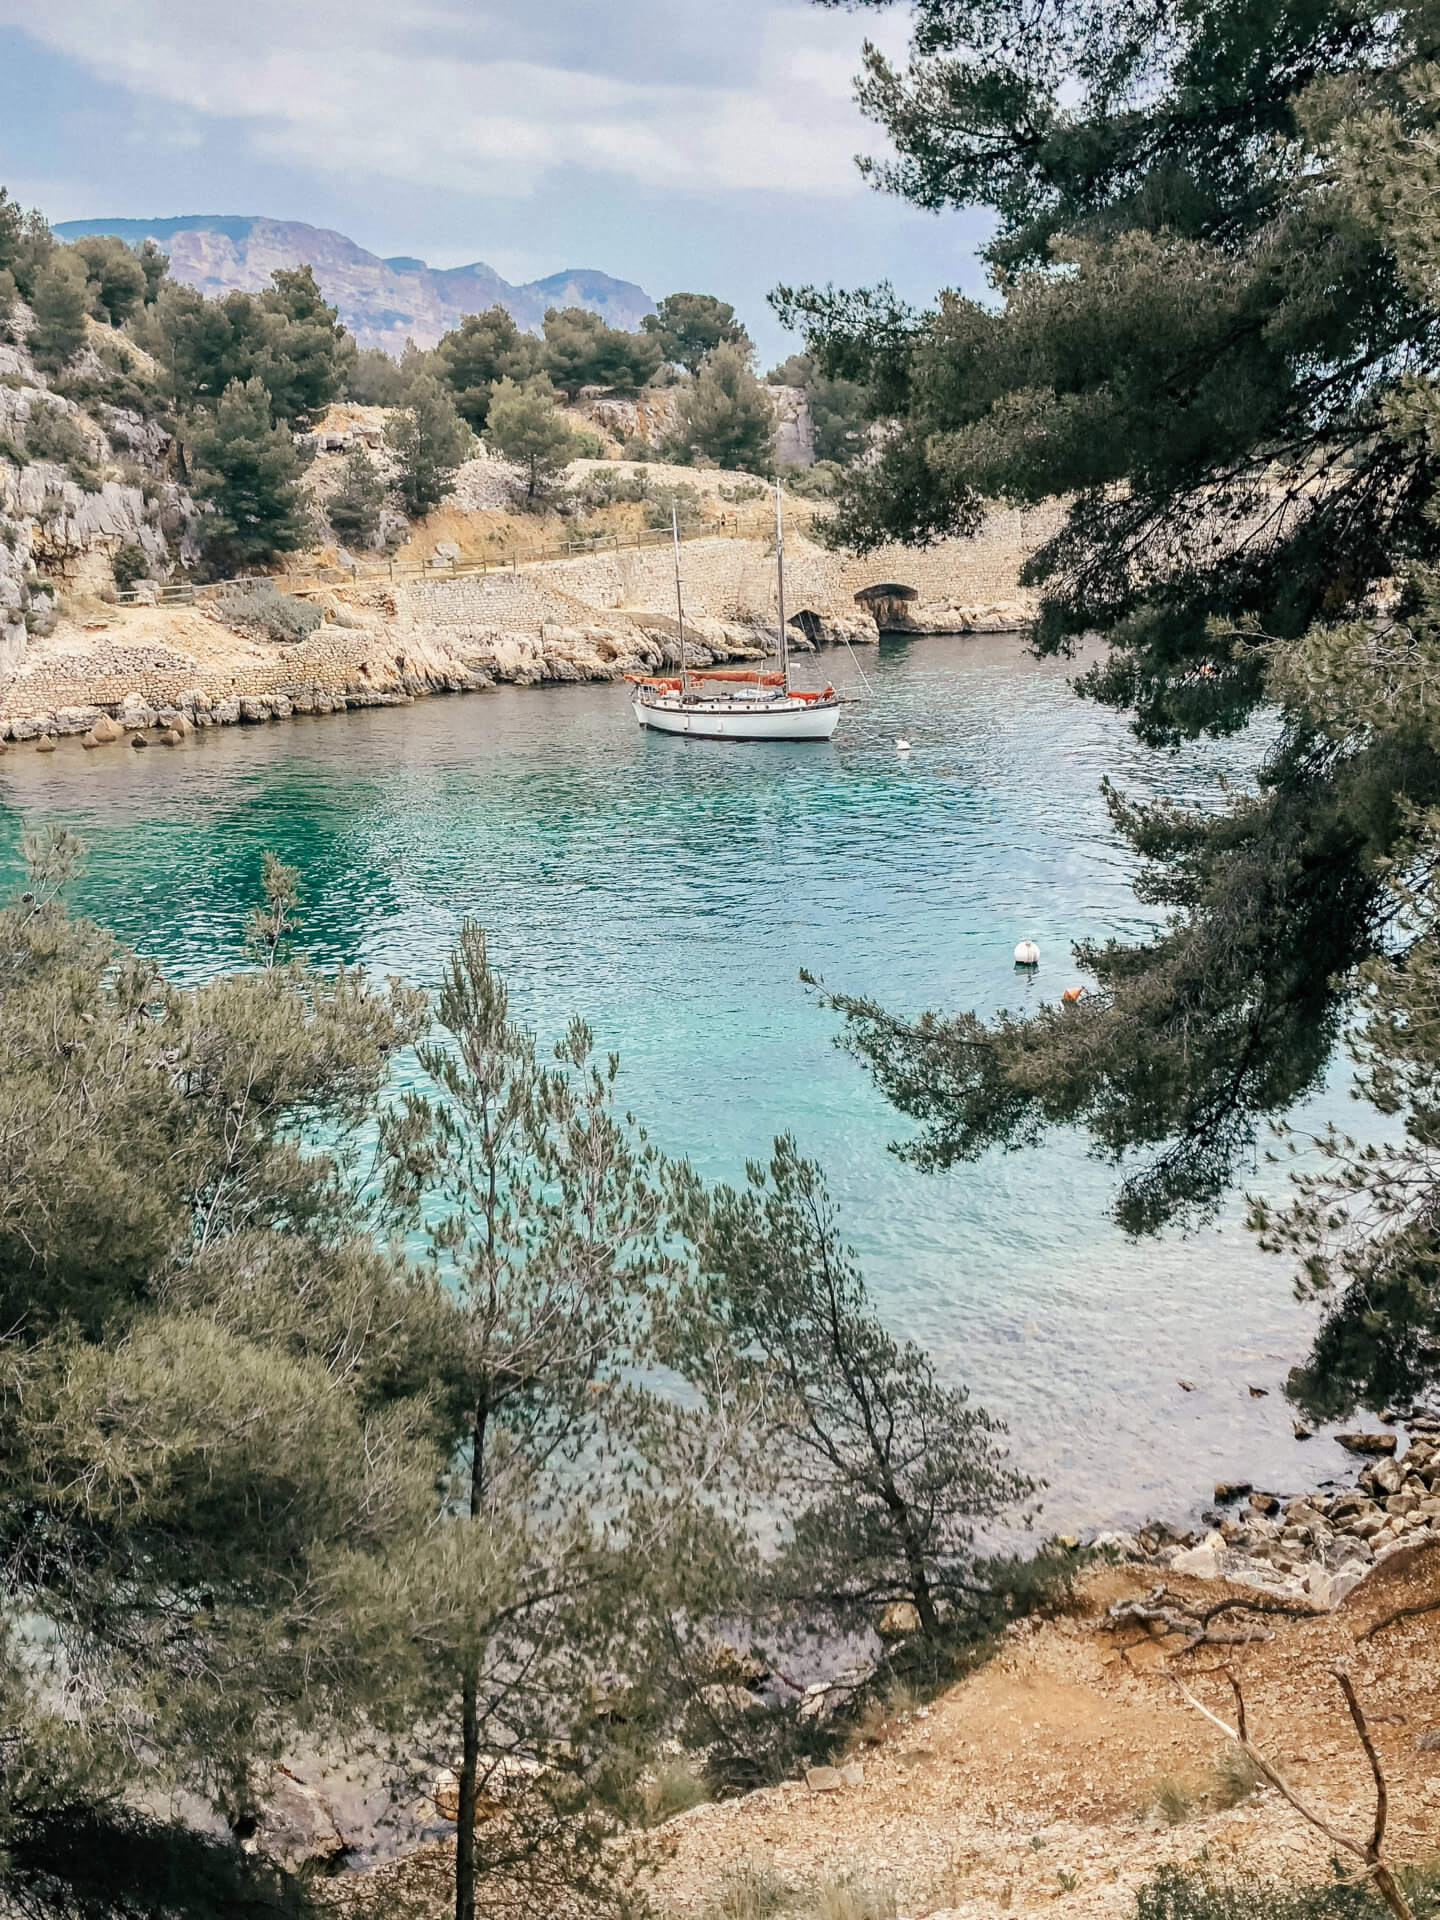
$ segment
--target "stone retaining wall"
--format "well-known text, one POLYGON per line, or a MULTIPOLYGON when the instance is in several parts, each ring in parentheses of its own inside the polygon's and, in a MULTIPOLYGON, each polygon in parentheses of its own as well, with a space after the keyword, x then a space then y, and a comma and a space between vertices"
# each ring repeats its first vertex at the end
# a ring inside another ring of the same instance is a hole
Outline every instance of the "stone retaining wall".
MULTIPOLYGON (((31 740, 50 734, 85 734, 107 714, 131 732, 170 726, 177 712, 204 726, 403 702, 429 693, 482 690, 503 682, 523 685, 617 679, 628 671, 650 671, 677 662, 679 648, 672 622, 622 620, 611 626, 546 624, 526 633, 488 625, 431 625, 404 618, 391 624, 349 627, 327 624, 298 644, 259 648, 237 637, 230 657, 200 661, 193 652, 110 643, 31 659, 0 693, 0 739, 31 740)), ((691 665, 758 658, 759 650, 748 630, 698 622, 687 649, 691 665)))
MULTIPOLYGON (((604 679, 678 662, 672 557, 663 547, 592 553, 506 572, 338 587, 321 595, 328 621, 302 642, 281 646, 232 633, 194 609, 173 615, 175 644, 125 645, 123 623, 106 639, 63 633, 0 665, 0 739, 86 731, 103 712, 134 726, 161 724, 176 711, 218 723, 408 699, 418 694, 512 683, 604 679)), ((787 614, 805 617, 803 634, 791 627, 792 644, 877 640, 875 620, 855 594, 882 582, 914 590, 900 617, 918 632, 990 629, 1021 624, 1030 610, 1017 579, 1023 556, 1051 529, 1055 516, 993 514, 979 537, 920 550, 889 548, 863 559, 835 554, 796 532, 787 543, 787 614)), ((762 540, 714 538, 686 543, 683 568, 690 664, 755 659, 774 648, 776 591, 773 555, 762 540)))

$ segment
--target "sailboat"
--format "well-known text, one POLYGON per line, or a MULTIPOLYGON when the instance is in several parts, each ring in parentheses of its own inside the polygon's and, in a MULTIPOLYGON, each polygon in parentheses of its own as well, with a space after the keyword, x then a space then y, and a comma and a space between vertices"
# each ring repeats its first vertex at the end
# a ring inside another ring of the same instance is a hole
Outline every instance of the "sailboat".
POLYGON ((687 666, 677 509, 672 506, 677 616, 679 631, 679 677, 628 676, 634 683, 633 707, 640 726, 693 737, 762 741, 829 740, 838 724, 841 703, 832 686, 816 691, 793 689, 790 684, 788 633, 785 613, 782 499, 778 478, 775 489, 780 671, 728 670, 690 673, 687 666))

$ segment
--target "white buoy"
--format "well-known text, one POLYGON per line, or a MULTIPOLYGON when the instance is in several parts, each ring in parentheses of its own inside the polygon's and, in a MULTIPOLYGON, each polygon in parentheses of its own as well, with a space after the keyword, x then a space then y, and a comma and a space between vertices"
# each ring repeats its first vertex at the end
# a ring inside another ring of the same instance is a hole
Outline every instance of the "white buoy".
POLYGON ((897 751, 903 754, 908 753, 911 749, 911 742, 906 739, 897 737, 895 743, 897 751))
POLYGON ((1038 966, 1040 959, 1040 949, 1031 939, 1025 938, 1014 949, 1014 963, 1020 967, 1030 968, 1038 966))

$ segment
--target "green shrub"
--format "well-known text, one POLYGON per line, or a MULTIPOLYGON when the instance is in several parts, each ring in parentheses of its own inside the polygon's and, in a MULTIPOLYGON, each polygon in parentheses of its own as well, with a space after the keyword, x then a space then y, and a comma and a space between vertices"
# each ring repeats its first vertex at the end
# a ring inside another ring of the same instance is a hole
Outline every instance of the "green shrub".
POLYGON ((129 409, 150 420, 164 412, 165 403, 154 374, 147 370, 132 348, 123 338, 101 331, 90 342, 99 364, 52 380, 49 390, 84 406, 100 401, 111 407, 129 409))
POLYGON ((789 1904, 789 1889, 768 1858, 757 1854, 725 1869, 719 1874, 717 1887, 705 1914, 705 1920, 770 1920, 789 1904))
POLYGON ((1152 1795, 1154 1805, 1168 1826, 1182 1825, 1194 1811, 1193 1795, 1187 1785, 1176 1777, 1167 1775, 1160 1778, 1154 1783, 1152 1795))
POLYGON ((26 463, 26 457, 23 451, 10 439, 0 436, 0 459, 16 467, 23 467, 26 463))
POLYGON ((238 583, 221 596, 219 603, 220 617, 231 627, 259 627, 276 643, 294 643, 304 638, 322 623, 322 612, 310 602, 280 592, 267 582, 238 583))
POLYGON ((781 469, 781 477, 786 488, 798 497, 813 499, 828 499, 834 497, 843 474, 842 468, 834 461, 820 460, 808 468, 792 465, 781 469))
MULTIPOLYGON (((1384 1920, 1389 1911, 1370 1885, 1347 1878, 1309 1887, 1281 1887, 1247 1876, 1225 1881, 1203 1872, 1166 1866, 1137 1891, 1136 1920, 1384 1920)), ((1440 1879, 1431 1875, 1402 1875, 1416 1920, 1435 1920, 1440 1911, 1440 1879)))
POLYGON ((411 373, 382 349, 368 348, 359 350, 347 373, 345 392, 348 399, 357 404, 391 408, 403 405, 411 373))
POLYGON ((672 509, 681 534, 697 529, 702 523, 703 519, 699 493, 691 484, 681 482, 674 486, 649 493, 645 508, 645 523, 648 528, 669 530, 672 525, 672 509))
POLYGON ((1215 1798, 1222 1808, 1233 1808, 1249 1798, 1259 1785, 1260 1777, 1253 1763, 1243 1748, 1236 1745, 1228 1749, 1216 1768, 1217 1784, 1215 1798))
POLYGON ((556 497, 554 504, 560 513, 582 513, 591 512, 616 504, 636 504, 649 500, 653 483, 647 473, 626 472, 612 468, 597 468, 579 479, 556 497))
POLYGON ((653 1783, 647 1796, 647 1814, 652 1823, 659 1824, 708 1801, 710 1794, 706 1781, 691 1762, 681 1756, 663 1760, 653 1769, 653 1783))
POLYGON ((804 1920, 894 1920, 898 1910, 894 1890, 845 1874, 823 1881, 803 1907, 804 1920))
POLYGON ((123 592, 131 590, 137 582, 149 576, 150 562, 142 547, 137 543, 130 542, 120 546, 112 560, 112 575, 117 589, 123 592))

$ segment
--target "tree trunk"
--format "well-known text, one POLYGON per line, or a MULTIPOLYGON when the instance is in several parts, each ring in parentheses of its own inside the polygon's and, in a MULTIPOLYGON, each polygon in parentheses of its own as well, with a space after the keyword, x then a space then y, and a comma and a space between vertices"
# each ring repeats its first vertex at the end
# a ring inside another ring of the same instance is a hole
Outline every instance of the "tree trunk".
MULTIPOLYGON (((459 1795, 455 1882, 455 1920, 475 1920, 476 1876, 475 1832, 479 1758, 478 1686, 473 1649, 467 1656, 467 1666, 462 1682, 462 1762, 459 1777, 459 1795)), ((488 1422, 488 1395, 478 1403, 473 1420, 469 1520, 477 1519, 484 1499, 486 1430, 488 1422)))
POLYGON ((913 1599, 926 1640, 935 1641, 940 1637, 941 1625, 922 1556, 907 1538, 907 1558, 913 1599))
POLYGON ((899 1535, 914 1603, 925 1638, 933 1642, 940 1637, 941 1625, 927 1573, 923 1551, 915 1535, 910 1509, 889 1471, 888 1462, 882 1460, 883 1497, 899 1535))
POLYGON ((1376 1860, 1372 1867, 1372 1874, 1377 1890, 1397 1920, 1413 1920, 1413 1913, 1400 1888, 1390 1871, 1376 1860))
POLYGON ((475 1920, 476 1863, 475 1858, 475 1823, 478 1782, 479 1738, 476 1683, 473 1673, 467 1673, 462 1684, 462 1763, 460 1772, 455 1887, 455 1920, 475 1920))

